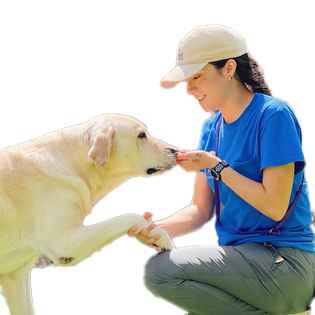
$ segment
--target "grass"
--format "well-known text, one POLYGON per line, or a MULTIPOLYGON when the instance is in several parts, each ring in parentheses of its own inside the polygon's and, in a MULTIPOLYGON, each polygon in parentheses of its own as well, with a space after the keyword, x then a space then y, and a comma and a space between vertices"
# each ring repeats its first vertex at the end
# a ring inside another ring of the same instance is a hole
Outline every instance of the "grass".
MULTIPOLYGON (((103 314, 142 315, 156 315, 161 311, 165 303, 155 298, 145 289, 141 278, 129 277, 125 277, 114 275, 111 271, 112 264, 106 264, 82 269, 79 267, 72 267, 64 268, 60 267, 43 269, 33 269, 32 274, 32 285, 35 310, 37 315, 98 315, 103 314), (61 296, 55 296, 55 292, 61 292, 61 296), (45 299, 40 298, 44 295, 48 297, 45 299), (114 308, 117 312, 110 312, 114 308)), ((0 294, 0 315, 9 315, 8 309, 3 298, 0 294)), ((136 267, 141 267, 143 263, 132 263, 127 266, 136 267)))

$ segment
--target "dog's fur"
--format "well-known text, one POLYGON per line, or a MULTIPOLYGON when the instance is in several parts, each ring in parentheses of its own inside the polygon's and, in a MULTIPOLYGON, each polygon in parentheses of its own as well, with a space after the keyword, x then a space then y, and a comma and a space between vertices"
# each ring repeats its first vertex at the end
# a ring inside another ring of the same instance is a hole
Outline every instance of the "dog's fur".
MULTIPOLYGON (((136 223, 140 230, 148 224, 141 215, 127 214, 90 226, 83 226, 83 219, 92 211, 92 207, 110 191, 131 177, 148 175, 166 170, 175 165, 175 149, 167 144, 152 138, 147 134, 145 126, 135 119, 127 116, 110 114, 98 116, 83 124, 66 128, 18 145, 6 148, 0 151, 0 284, 12 315, 34 315, 30 285, 30 273, 34 263, 43 254, 53 261, 55 265, 66 266, 78 263, 117 238, 125 234, 132 225, 136 223)), ((172 242, 162 229, 153 229, 152 234, 160 233, 162 237, 156 244, 167 249, 173 248, 172 242)))

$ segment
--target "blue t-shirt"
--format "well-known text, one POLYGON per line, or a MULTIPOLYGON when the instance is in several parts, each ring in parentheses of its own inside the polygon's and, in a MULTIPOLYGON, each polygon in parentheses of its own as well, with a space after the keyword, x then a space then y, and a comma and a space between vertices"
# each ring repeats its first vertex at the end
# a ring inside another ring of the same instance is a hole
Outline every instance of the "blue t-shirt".
MULTIPOLYGON (((263 168, 295 162, 295 173, 293 187, 290 200, 291 204, 299 188, 304 171, 305 161, 302 149, 302 136, 299 124, 292 109, 287 102, 261 93, 255 93, 251 102, 246 108, 238 119, 228 124, 223 121, 220 127, 219 136, 218 157, 228 162, 235 171, 255 181, 262 183, 263 168)), ((302 191, 293 211, 282 227, 280 235, 260 234, 242 234, 224 229, 216 222, 216 229, 219 240, 219 245, 238 245, 246 243, 253 243, 272 242, 275 246, 290 247, 295 247, 301 250, 315 253, 314 244, 314 233, 310 227, 311 221, 311 213, 306 181, 304 179, 302 191)), ((221 207, 220 220, 222 225, 235 230, 255 231, 274 227, 278 223, 257 210, 237 195, 222 181, 219 183, 221 207)), ((214 151, 216 140, 216 126, 222 114, 218 112, 215 116, 210 117, 203 125, 199 149, 207 151, 214 151)), ((212 191, 214 192, 214 179, 208 175, 208 182, 212 191)))

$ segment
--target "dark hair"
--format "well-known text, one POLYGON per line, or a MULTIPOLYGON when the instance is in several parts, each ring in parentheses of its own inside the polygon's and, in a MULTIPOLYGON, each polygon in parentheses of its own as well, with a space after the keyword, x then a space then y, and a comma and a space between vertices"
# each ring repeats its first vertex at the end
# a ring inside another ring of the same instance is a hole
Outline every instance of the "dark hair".
POLYGON ((254 92, 262 93, 268 95, 272 96, 271 91, 269 87, 265 81, 262 68, 259 65, 251 56, 246 53, 238 57, 221 60, 213 62, 208 63, 214 65, 218 69, 223 68, 226 63, 229 59, 233 59, 236 61, 237 65, 235 79, 241 82, 246 88, 250 89, 254 92))

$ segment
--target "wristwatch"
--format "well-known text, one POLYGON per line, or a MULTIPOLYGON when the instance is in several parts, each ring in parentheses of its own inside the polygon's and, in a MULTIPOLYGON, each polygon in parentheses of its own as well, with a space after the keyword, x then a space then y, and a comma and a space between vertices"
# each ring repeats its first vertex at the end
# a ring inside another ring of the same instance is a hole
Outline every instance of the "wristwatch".
POLYGON ((212 168, 209 169, 212 176, 213 177, 218 181, 221 181, 221 174, 220 174, 223 169, 230 166, 226 161, 222 160, 216 165, 212 168))

